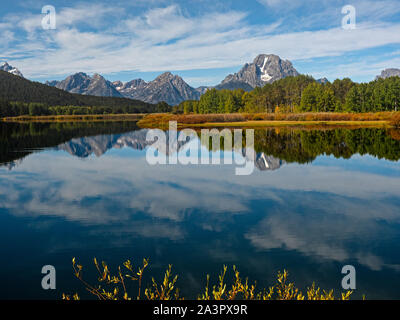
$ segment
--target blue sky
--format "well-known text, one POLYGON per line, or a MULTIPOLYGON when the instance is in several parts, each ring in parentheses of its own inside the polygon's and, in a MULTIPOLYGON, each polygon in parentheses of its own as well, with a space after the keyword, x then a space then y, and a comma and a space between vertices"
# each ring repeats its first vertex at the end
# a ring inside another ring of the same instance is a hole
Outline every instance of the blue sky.
POLYGON ((177 1, 155 0, 77 1, 23 1, 17 0, 0 7, 0 61, 6 61, 21 70, 26 78, 41 81, 59 79, 76 72, 99 73, 111 80, 128 81, 138 77, 150 81, 165 70, 181 75, 189 84, 196 86, 217 84, 228 74, 238 71, 246 62, 250 62, 260 53, 272 53, 292 61, 295 68, 301 73, 312 75, 316 78, 325 77, 331 80, 350 76, 354 81, 370 81, 385 68, 400 68, 400 0, 369 1, 313 0, 302 1, 292 0, 193 0, 177 1), (41 23, 43 16, 41 10, 44 5, 53 5, 56 10, 56 30, 43 30, 41 23), (356 8, 356 29, 346 30, 342 28, 342 7, 349 4, 356 8))

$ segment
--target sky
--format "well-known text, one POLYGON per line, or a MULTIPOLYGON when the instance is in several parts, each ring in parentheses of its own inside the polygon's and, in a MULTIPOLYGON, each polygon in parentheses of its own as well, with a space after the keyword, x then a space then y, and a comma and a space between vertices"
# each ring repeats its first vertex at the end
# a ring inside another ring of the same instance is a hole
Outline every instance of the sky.
POLYGON ((26 78, 37 81, 60 80, 75 72, 98 73, 111 81, 120 80, 124 82, 139 78, 150 81, 161 73, 168 71, 181 76, 192 86, 215 85, 222 81, 228 74, 236 72, 246 63, 251 63, 258 54, 274 54, 291 61, 298 72, 320 78, 325 77, 331 80, 347 77, 359 82, 371 81, 385 68, 400 68, 400 0, 356 0, 351 2, 339 0, 179 0, 174 1, 160 0, 64 1, 15 0, 0 7, 0 59, 19 69, 26 78), (55 29, 43 28, 42 23, 47 18, 41 8, 51 4, 55 9, 55 29), (343 19, 347 14, 341 11, 346 4, 355 8, 355 28, 343 28, 343 19))

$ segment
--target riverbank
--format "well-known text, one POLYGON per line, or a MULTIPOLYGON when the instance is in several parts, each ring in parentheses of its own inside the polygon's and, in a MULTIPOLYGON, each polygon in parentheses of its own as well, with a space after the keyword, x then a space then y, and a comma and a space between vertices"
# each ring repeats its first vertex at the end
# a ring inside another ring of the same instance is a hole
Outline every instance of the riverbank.
POLYGON ((328 126, 349 127, 392 127, 394 124, 394 119, 400 119, 400 112, 380 112, 378 113, 307 113, 291 114, 267 113, 247 114, 243 113, 227 114, 195 114, 177 115, 169 113, 157 114, 113 114, 91 115, 77 115, 27 116, 9 117, 1 118, 0 120, 4 122, 80 122, 127 121, 138 121, 138 126, 144 128, 168 128, 170 121, 176 121, 179 127, 284 127, 288 126, 313 127, 324 127, 328 126))
POLYGON ((378 113, 361 113, 357 114, 345 113, 311 113, 289 114, 270 114, 266 113, 260 114, 191 114, 185 115, 163 114, 150 114, 145 116, 138 122, 138 126, 144 128, 161 128, 168 127, 170 121, 176 121, 179 127, 255 127, 278 126, 346 126, 381 127, 391 127, 394 119, 399 117, 400 112, 382 112, 378 113))
POLYGON ((343 127, 341 126, 360 127, 386 127, 389 125, 387 121, 264 121, 259 121, 232 122, 209 123, 201 124, 194 124, 189 126, 194 127, 205 127, 203 128, 212 127, 249 127, 253 128, 258 127, 275 127, 298 126, 316 127, 325 126, 336 126, 343 127))
POLYGON ((45 116, 28 116, 9 117, 1 118, 0 120, 6 122, 84 122, 91 121, 89 122, 102 121, 137 121, 143 118, 146 114, 103 114, 101 115, 67 115, 45 116))

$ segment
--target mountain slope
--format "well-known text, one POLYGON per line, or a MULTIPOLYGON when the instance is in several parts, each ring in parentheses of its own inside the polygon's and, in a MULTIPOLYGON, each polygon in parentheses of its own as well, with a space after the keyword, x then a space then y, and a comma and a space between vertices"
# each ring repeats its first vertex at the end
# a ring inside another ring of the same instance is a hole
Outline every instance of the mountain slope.
POLYGON ((4 71, 0 71, 0 99, 10 101, 16 101, 29 103, 32 102, 36 102, 54 106, 58 105, 63 106, 71 105, 80 106, 93 106, 116 107, 120 108, 125 106, 138 107, 141 112, 151 112, 155 111, 156 106, 140 101, 125 98, 107 97, 101 97, 85 95, 75 94, 37 82, 30 81, 26 79, 16 76, 4 71))
POLYGON ((226 89, 229 90, 242 89, 246 91, 250 91, 254 89, 252 86, 247 83, 243 81, 242 81, 230 80, 232 81, 224 82, 216 86, 215 89, 220 90, 226 89))
POLYGON ((299 74, 290 61, 281 59, 280 57, 272 54, 268 55, 262 54, 256 57, 251 64, 246 63, 242 69, 237 73, 229 75, 224 79, 218 87, 221 88, 241 88, 245 90, 249 90, 249 88, 261 87, 268 83, 272 83, 277 80, 291 76, 298 76, 299 74))

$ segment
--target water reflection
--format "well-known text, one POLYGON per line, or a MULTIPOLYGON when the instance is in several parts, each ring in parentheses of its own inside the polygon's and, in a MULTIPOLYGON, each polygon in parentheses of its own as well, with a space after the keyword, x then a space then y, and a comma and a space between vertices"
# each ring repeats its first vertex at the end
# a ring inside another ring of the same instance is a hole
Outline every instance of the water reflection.
MULTIPOLYGON (((399 160, 399 141, 393 139, 388 131, 376 129, 310 131, 292 130, 256 130, 257 171, 246 177, 235 176, 232 166, 150 166, 145 162, 146 131, 114 126, 117 131, 89 136, 94 131, 77 133, 63 128, 47 147, 36 153, 31 150, 45 147, 48 135, 28 135, 8 137, 8 144, 16 147, 1 156, 15 164, 11 171, 0 167, 0 241, 5 244, 0 252, 7 262, 7 270, 21 267, 18 258, 24 257, 26 270, 37 264, 53 263, 60 266, 61 284, 68 288, 71 275, 69 265, 72 255, 88 260, 95 255, 115 264, 128 257, 150 257, 156 273, 172 262, 181 276, 182 286, 190 296, 205 284, 198 282, 206 273, 216 274, 224 263, 238 265, 243 272, 263 285, 269 285, 274 272, 285 267, 294 275, 299 286, 308 285, 315 281, 322 286, 340 289, 340 267, 345 264, 354 264, 359 272, 358 290, 372 298, 398 298, 400 255, 400 211, 400 168, 395 160, 399 160)), ((26 289, 26 295, 45 294, 33 286, 26 289)), ((26 287, 28 275, 20 278, 20 287, 26 287)), ((6 282, 6 269, 0 279, 6 282)), ((11 292, 16 298, 21 293, 11 292)))

